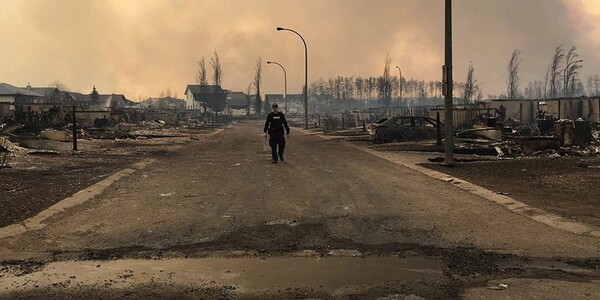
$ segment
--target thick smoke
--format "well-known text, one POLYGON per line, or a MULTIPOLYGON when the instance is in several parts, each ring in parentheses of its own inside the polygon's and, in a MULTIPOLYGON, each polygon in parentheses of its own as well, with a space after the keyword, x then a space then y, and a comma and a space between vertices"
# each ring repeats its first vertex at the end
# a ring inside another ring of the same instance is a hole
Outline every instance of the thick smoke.
MULTIPOLYGON (((443 59, 443 0, 385 0, 381 1, 313 0, 292 1, 258 0, 211 1, 177 0, 166 1, 74 0, 22 0, 6 1, 0 14, 0 25, 3 29, 3 41, 0 45, 0 81, 20 85, 43 86, 58 78, 73 90, 89 92, 95 84, 101 93, 120 92, 133 99, 155 95, 168 88, 181 96, 186 84, 195 82, 198 58, 205 56, 208 60, 215 49, 219 52, 223 66, 225 88, 244 91, 253 77, 254 63, 259 56, 282 63, 288 70, 289 91, 300 93, 303 82, 303 49, 301 41, 290 32, 277 32, 274 27, 281 26, 293 28, 303 34, 309 46, 309 80, 339 75, 380 76, 387 52, 394 58, 392 64, 402 66, 404 76, 427 80, 440 78, 443 59)), ((506 66, 513 50, 517 48, 522 52, 521 78, 523 87, 530 80, 543 80, 545 69, 557 44, 577 45, 584 60, 583 80, 598 68, 599 28, 591 19, 600 15, 600 7, 591 0, 455 0, 454 5, 454 25, 455 79, 464 80, 469 62, 473 62, 485 94, 498 94, 506 90, 506 66)), ((264 91, 270 93, 282 91, 282 75, 278 68, 264 66, 264 91)))

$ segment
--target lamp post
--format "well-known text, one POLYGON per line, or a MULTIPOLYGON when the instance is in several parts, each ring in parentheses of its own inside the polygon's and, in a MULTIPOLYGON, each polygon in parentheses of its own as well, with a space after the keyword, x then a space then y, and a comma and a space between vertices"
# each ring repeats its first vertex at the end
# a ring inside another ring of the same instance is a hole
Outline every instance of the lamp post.
POLYGON ((284 76, 284 109, 286 114, 288 113, 287 106, 287 76, 285 68, 279 63, 271 61, 267 61, 267 64, 275 64, 279 66, 283 70, 284 76))
POLYGON ((453 61, 452 50, 452 0, 445 0, 445 64, 443 70, 443 74, 444 88, 443 88, 445 99, 445 118, 444 122, 445 126, 445 166, 454 166, 454 157, 453 114, 453 80, 452 65, 453 61))
POLYGON ((399 70, 399 90, 400 88, 399 93, 400 91, 399 99, 401 103, 403 96, 402 98, 403 94, 402 96, 403 89, 402 84, 402 72, 400 67, 398 66, 395 67, 399 70))
POLYGON ((305 73, 304 96, 304 128, 307 129, 308 127, 308 94, 307 96, 308 90, 307 92, 308 86, 308 69, 307 54, 308 56, 307 46, 305 41, 303 37, 297 32, 295 30, 281 27, 276 27, 277 31, 290 31, 294 33, 300 37, 304 45, 305 51, 305 73))

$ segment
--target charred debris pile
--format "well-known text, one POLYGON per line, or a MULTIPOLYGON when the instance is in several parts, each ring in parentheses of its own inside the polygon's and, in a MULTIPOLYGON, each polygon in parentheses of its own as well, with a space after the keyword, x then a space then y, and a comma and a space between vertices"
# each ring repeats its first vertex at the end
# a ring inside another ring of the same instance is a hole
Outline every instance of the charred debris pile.
MULTIPOLYGON (((565 118, 559 119, 541 110, 534 111, 531 119, 522 121, 513 117, 507 117, 506 110, 487 108, 458 108, 455 117, 457 127, 453 128, 455 136, 455 153, 490 156, 505 158, 530 157, 554 158, 561 157, 600 157, 600 123, 591 117, 565 118)), ((388 117, 390 109, 373 112, 358 112, 326 115, 323 119, 322 129, 325 134, 342 137, 350 141, 360 141, 374 143, 374 148, 385 151, 443 152, 444 122, 438 118, 444 115, 443 109, 437 108, 404 108, 394 115, 388 117)))
POLYGON ((175 110, 150 110, 141 108, 75 109, 64 106, 54 106, 38 110, 15 111, 14 113, 6 115, 0 119, 0 166, 7 167, 10 156, 27 155, 55 154, 70 152, 75 153, 82 150, 92 150, 104 147, 111 147, 111 143, 115 143, 125 141, 134 146, 136 142, 148 142, 162 138, 194 138, 194 134, 200 134, 221 126, 230 121, 229 117, 215 115, 207 116, 197 111, 175 110))

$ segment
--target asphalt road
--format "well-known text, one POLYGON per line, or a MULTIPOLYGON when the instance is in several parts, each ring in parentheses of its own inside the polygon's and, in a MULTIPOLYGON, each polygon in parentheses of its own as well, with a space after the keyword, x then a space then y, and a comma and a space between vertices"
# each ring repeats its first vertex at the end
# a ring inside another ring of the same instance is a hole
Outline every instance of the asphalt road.
POLYGON ((192 143, 161 158, 157 162, 110 185, 99 196, 47 218, 40 228, 0 239, 0 254, 5 259, 1 271, 0 296, 35 298, 50 295, 54 297, 147 298, 181 297, 198 298, 276 298, 317 297, 405 299, 434 298, 466 298, 525 297, 531 292, 541 295, 570 297, 574 295, 595 298, 599 297, 600 239, 561 231, 509 211, 474 195, 346 145, 342 141, 328 140, 293 129, 287 144, 285 162, 273 166, 258 122, 239 123, 219 134, 192 143), (510 289, 521 284, 533 289, 510 289), (507 288, 498 284, 510 281, 507 288))

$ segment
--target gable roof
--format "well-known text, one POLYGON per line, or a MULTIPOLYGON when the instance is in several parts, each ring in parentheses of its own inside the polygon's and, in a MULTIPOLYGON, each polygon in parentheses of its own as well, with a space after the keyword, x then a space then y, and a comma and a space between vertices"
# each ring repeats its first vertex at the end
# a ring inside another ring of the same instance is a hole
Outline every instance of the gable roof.
POLYGON ((230 93, 227 99, 230 108, 237 109, 245 108, 248 106, 248 102, 246 96, 246 94, 242 92, 233 92, 231 93, 230 93))
POLYGON ((44 97, 44 95, 31 91, 25 90, 27 89, 22 89, 12 85, 5 83, 0 83, 0 95, 9 96, 14 96, 19 95, 33 97, 44 97))
POLYGON ((123 94, 98 94, 98 101, 94 102, 90 94, 85 94, 74 92, 69 92, 69 95, 73 98, 75 102, 80 102, 85 103, 86 101, 90 105, 98 107, 118 107, 135 106, 137 103, 127 99, 123 94))
POLYGON ((23 89, 46 96, 50 96, 55 93, 60 91, 56 88, 52 87, 33 87, 29 86, 23 89))
POLYGON ((136 103, 127 99, 123 94, 99 94, 98 101, 98 102, 102 104, 106 107, 116 107, 131 106, 136 105, 136 103))
POLYGON ((79 102, 85 102, 90 101, 91 103, 92 99, 91 96, 89 94, 85 94, 74 92, 69 92, 69 94, 73 97, 74 101, 79 102))
POLYGON ((220 85, 188 85, 186 88, 185 94, 187 95, 189 91, 194 94, 218 94, 223 92, 223 90, 220 85))

